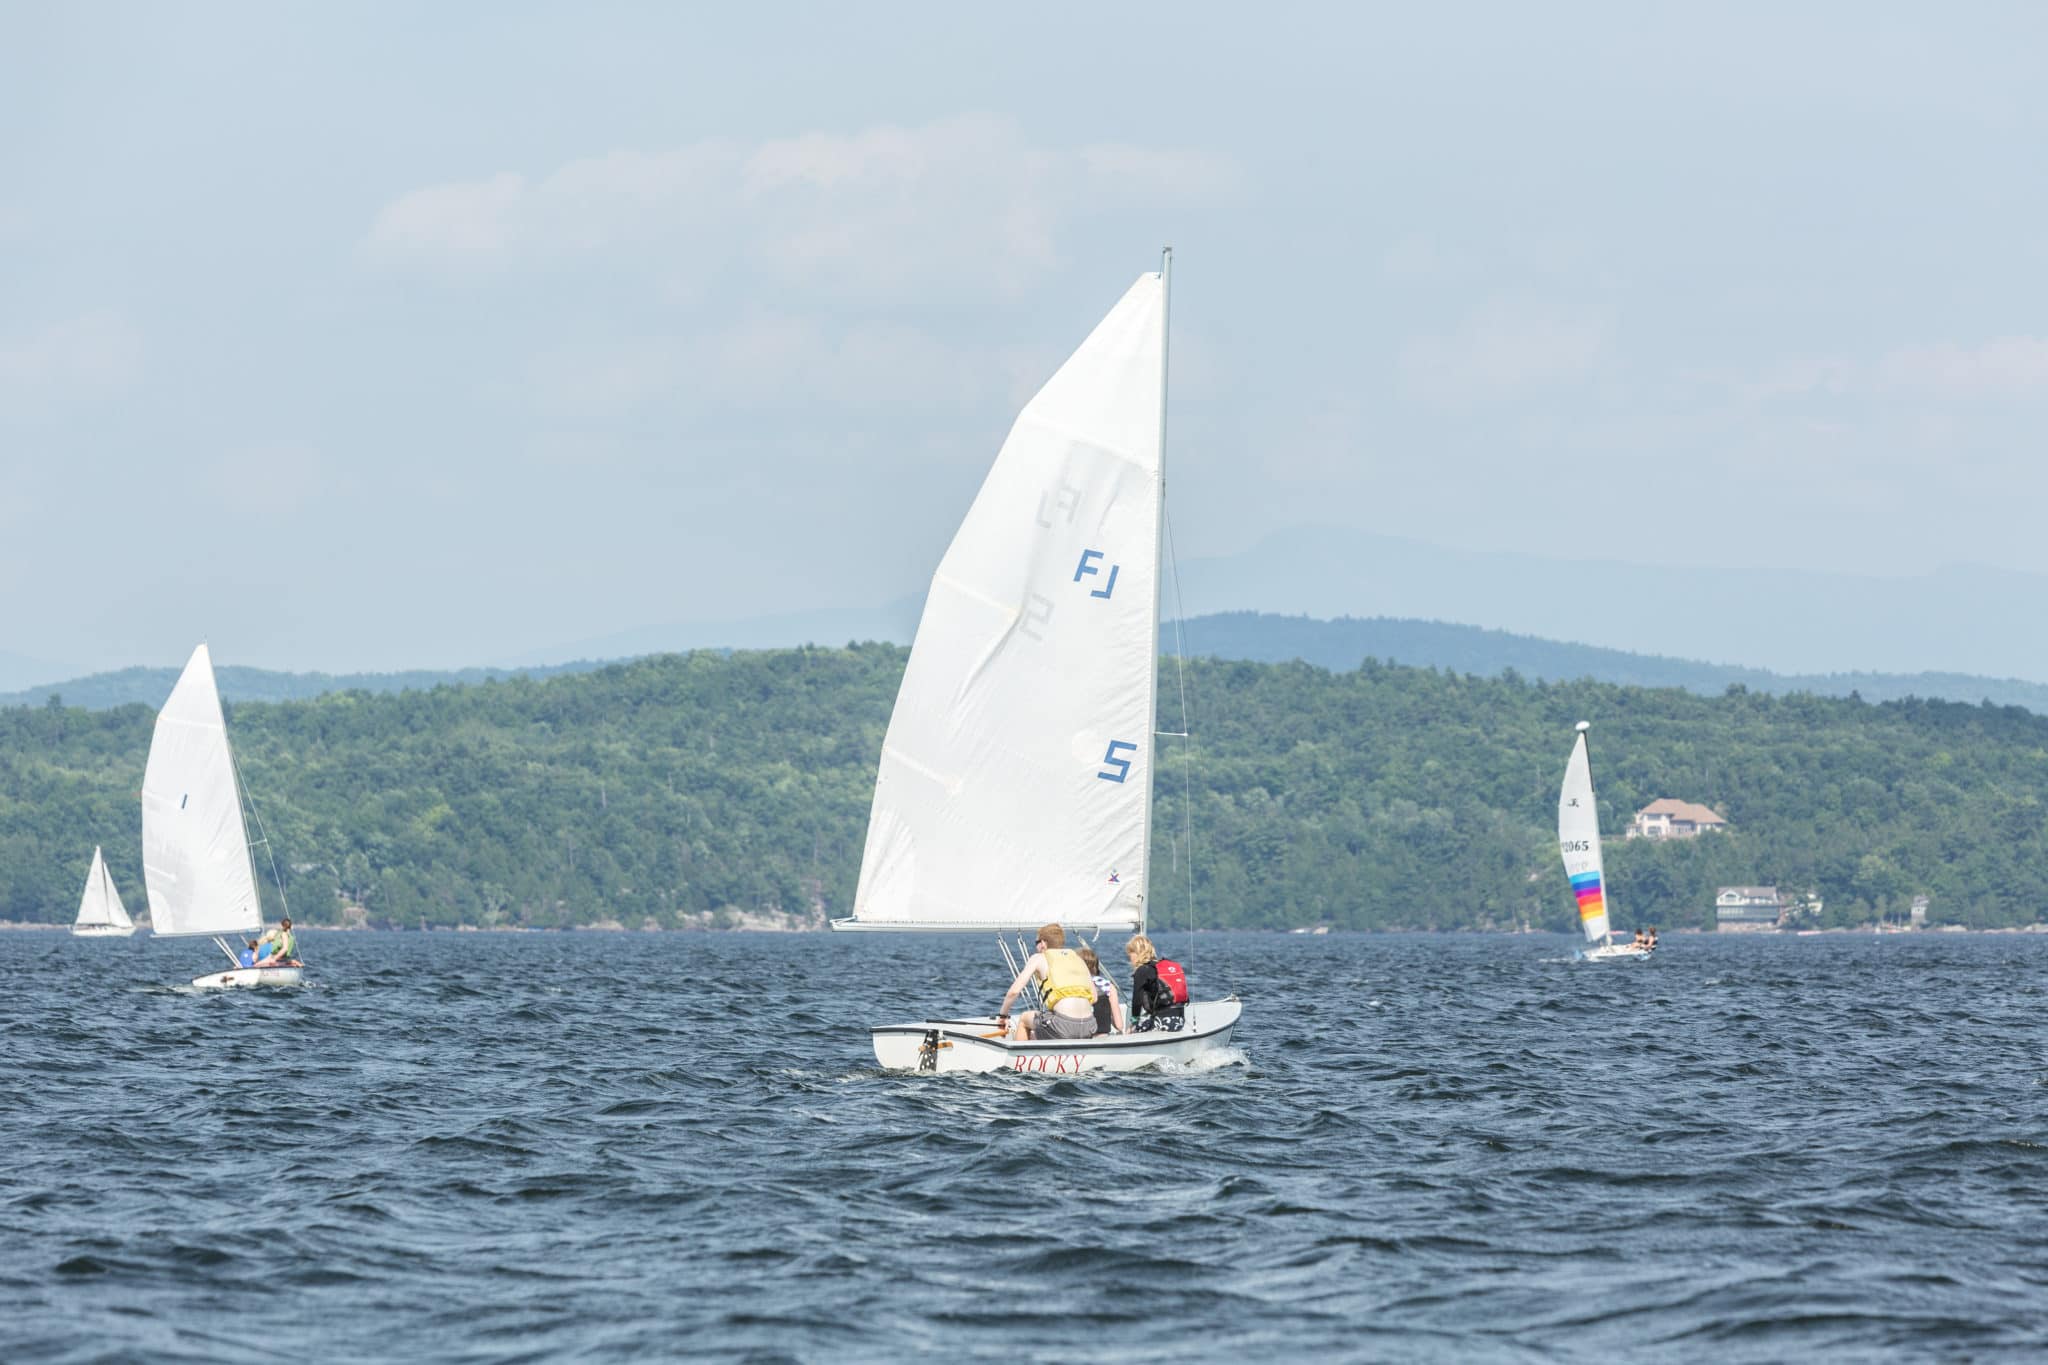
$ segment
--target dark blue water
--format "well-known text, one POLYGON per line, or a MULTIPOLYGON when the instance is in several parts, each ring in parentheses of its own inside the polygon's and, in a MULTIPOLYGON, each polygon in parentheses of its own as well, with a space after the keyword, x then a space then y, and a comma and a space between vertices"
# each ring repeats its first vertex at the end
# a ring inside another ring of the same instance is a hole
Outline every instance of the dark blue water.
POLYGON ((2048 1079, 2040 1045, 2048 940, 2024 937, 1672 938, 1648 966, 1569 964, 1557 938, 1201 936, 1190 958, 1199 995, 1235 988, 1249 1000, 1239 1053, 1209 1070, 1099 1077, 903 1077, 873 1070, 865 1026, 923 1012, 992 1009, 1005 984, 984 939, 738 935, 307 935, 314 987, 198 997, 166 987, 210 966, 210 945, 0 933, 0 1359, 621 1359, 688 1354, 717 1359, 1315 1357, 1466 1360, 2027 1357, 2048 1350, 2048 1079))

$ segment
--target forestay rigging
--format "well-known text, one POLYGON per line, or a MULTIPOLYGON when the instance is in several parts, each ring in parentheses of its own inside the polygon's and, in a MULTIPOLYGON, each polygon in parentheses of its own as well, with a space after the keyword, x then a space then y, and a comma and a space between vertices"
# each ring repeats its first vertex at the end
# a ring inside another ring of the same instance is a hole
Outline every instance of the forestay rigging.
POLYGON ((1077 928, 1130 928, 1144 924, 1154 740, 1166 290, 1162 273, 1141 278, 1020 414, 933 580, 883 746, 853 916, 834 927, 928 929, 1026 926, 1056 920, 1077 928))
POLYGON ((1606 902, 1598 816, 1589 764, 1586 723, 1580 722, 1560 793, 1558 815, 1558 837, 1563 861, 1579 910, 1582 930, 1590 943, 1603 943, 1609 934, 1609 917, 1606 902))
POLYGON ((153 931, 158 936, 234 934, 259 928, 261 916, 237 783, 208 649, 204 643, 197 648, 157 717, 144 778, 142 797, 144 873, 153 931))

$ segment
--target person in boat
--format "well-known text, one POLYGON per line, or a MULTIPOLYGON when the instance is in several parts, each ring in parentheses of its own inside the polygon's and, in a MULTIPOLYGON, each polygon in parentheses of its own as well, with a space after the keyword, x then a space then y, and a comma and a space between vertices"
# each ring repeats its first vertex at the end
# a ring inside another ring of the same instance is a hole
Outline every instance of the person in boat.
POLYGON ((242 968, 250 968, 256 965, 259 948, 258 940, 245 940, 245 946, 237 955, 237 965, 242 968))
POLYGON ((1177 1031, 1185 1025, 1185 1006, 1174 1001, 1172 990, 1159 978, 1157 949, 1146 935, 1138 933, 1127 942, 1125 951, 1132 968, 1131 1013, 1131 1032, 1142 1032, 1158 1029, 1177 1031))
POLYGON ((1657 945, 1657 930, 1655 926, 1650 926, 1646 938, 1644 946, 1646 950, 1653 951, 1657 945))
POLYGON ((259 953, 263 953, 267 946, 267 955, 261 955, 253 965, 259 968, 293 966, 301 965, 297 958, 295 935, 292 930, 292 922, 289 916, 281 919, 278 929, 266 933, 259 942, 259 953))
POLYGON ((1099 959, 1093 948, 1084 946, 1077 950, 1089 972, 1097 995, 1094 1004, 1095 1034, 1099 1036, 1127 1031, 1127 1022, 1122 1001, 1115 985, 1103 972, 1099 959))
POLYGON ((1059 924, 1047 924, 1038 931, 1036 950, 1026 961, 1004 997, 997 1016, 999 1025, 1009 1028, 1009 1041, 1044 1040, 1080 1040, 1092 1037, 1095 1031, 1094 1003, 1096 992, 1085 963, 1076 951, 1066 948, 1064 930, 1059 924), (1022 1012, 1012 1023, 1009 1012, 1012 1004, 1035 979, 1045 1009, 1022 1012))
POLYGON ((1630 946, 1634 949, 1646 949, 1649 945, 1649 939, 1643 929, 1639 928, 1634 931, 1630 946))

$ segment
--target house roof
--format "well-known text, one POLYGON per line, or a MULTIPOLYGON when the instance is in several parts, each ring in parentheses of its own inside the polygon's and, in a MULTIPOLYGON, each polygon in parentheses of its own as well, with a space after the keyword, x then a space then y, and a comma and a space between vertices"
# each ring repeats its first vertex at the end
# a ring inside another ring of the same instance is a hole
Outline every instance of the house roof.
POLYGON ((1773 900, 1780 899, 1778 889, 1774 886, 1723 886, 1718 889, 1717 899, 1732 894, 1740 895, 1745 899, 1758 900, 1762 899, 1773 900))
POLYGON ((1672 819, 1703 825, 1715 825, 1728 823, 1725 819, 1704 805, 1673 798, 1659 798, 1638 812, 1638 818, 1661 815, 1672 819))

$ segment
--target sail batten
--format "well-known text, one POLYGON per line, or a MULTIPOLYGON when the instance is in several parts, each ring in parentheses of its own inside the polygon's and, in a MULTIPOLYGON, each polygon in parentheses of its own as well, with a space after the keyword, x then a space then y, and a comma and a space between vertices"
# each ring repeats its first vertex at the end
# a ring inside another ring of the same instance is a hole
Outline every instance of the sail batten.
POLYGON ((142 795, 145 886, 154 934, 164 937, 233 934, 259 928, 261 915, 234 768, 208 648, 203 644, 196 649, 158 715, 145 772, 142 795))
POLYGON ((1580 723, 1559 796, 1558 839, 1565 870, 1578 907, 1582 932, 1589 943, 1605 943, 1610 924, 1600 840, 1598 813, 1592 784, 1585 723, 1580 723))
POLYGON ((1159 430, 1164 338, 1164 284, 1159 274, 1142 276, 1021 412, 935 574, 883 746, 851 925, 862 928, 1020 927, 1048 921, 1121 927, 1143 924, 1153 752, 1161 477, 1159 430))

